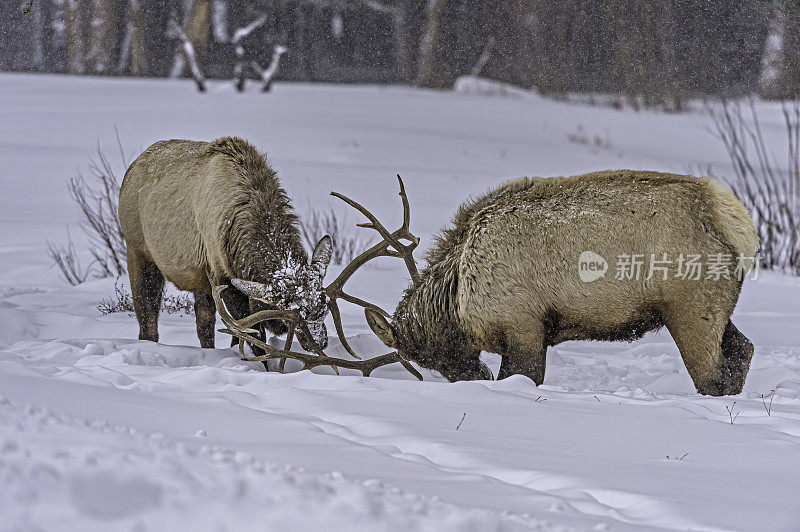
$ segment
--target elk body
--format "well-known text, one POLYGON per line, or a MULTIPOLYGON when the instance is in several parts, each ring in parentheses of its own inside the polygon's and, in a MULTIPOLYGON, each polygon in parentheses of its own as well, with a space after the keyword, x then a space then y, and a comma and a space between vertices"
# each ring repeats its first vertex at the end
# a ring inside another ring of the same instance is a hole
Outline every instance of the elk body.
POLYGON ((389 323, 377 310, 366 308, 367 321, 380 339, 406 359, 438 371, 450 381, 491 377, 478 358, 482 350, 503 355, 498 379, 514 374, 526 375, 538 385, 543 382, 547 347, 569 340, 633 340, 650 331, 665 325, 676 343, 688 371, 699 393, 714 395, 741 393, 754 348, 730 321, 741 287, 743 274, 708 278, 706 270, 698 280, 679 276, 679 257, 692 255, 754 258, 759 246, 756 231, 745 207, 726 189, 712 179, 659 173, 619 170, 568 177, 522 179, 507 183, 459 208, 452 227, 444 230, 428 256, 428 265, 406 291, 389 323), (675 262, 649 277, 646 270, 637 278, 617 279, 614 270, 617 258, 634 254, 661 259, 665 253, 675 262), (579 275, 579 257, 586 250, 605 258, 611 266, 605 276, 584 282, 579 275))
MULTIPOLYGON (((287 195, 264 157, 249 142, 233 137, 224 137, 209 143, 184 140, 156 142, 134 161, 126 172, 120 191, 119 216, 127 248, 127 260, 135 311, 140 327, 139 339, 158 341, 158 317, 165 277, 182 290, 194 292, 198 338, 202 347, 214 347, 215 304, 211 285, 227 285, 231 279, 239 289, 227 288, 223 299, 232 315, 238 319, 261 309, 295 309, 308 324, 312 339, 301 336, 299 341, 309 350, 313 341, 324 348, 328 341, 324 324, 327 308, 322 283, 331 255, 331 240, 326 235, 318 244, 310 261, 302 245, 298 222, 287 195)), ((275 320, 265 323, 272 332, 279 334, 286 329, 282 321, 275 320)))

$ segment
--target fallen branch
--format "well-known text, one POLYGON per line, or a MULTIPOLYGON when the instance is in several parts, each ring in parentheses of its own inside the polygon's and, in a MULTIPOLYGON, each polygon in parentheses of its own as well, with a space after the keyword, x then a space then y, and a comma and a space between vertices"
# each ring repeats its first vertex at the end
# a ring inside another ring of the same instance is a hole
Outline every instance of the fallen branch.
POLYGON ((244 60, 245 50, 242 41, 254 31, 265 23, 267 19, 266 15, 262 15, 244 27, 238 28, 234 31, 231 41, 235 48, 235 52, 237 61, 234 67, 234 76, 236 81, 235 86, 238 92, 244 91, 246 81, 244 60))
POLYGON ((195 82, 199 92, 206 92, 206 80, 198 61, 194 46, 187 36, 183 29, 173 17, 169 22, 171 31, 182 42, 182 50, 184 58, 189 65, 191 76, 195 82))
POLYGON ((261 67, 257 62, 253 61, 251 63, 252 68, 258 72, 262 81, 262 92, 269 92, 274 79, 278 74, 280 62, 282 55, 288 51, 288 48, 281 45, 276 45, 273 50, 272 58, 269 65, 266 69, 262 69, 261 67))

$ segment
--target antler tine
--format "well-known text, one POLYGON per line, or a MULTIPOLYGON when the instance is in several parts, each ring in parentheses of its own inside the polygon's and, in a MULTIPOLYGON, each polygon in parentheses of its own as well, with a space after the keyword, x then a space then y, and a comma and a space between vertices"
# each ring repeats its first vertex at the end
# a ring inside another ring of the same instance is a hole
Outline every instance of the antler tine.
POLYGON ((242 359, 248 361, 264 361, 274 359, 281 359, 281 368, 285 360, 289 358, 297 360, 303 364, 303 369, 311 369, 318 366, 329 365, 339 375, 338 368, 342 368, 359 370, 365 377, 370 375, 376 368, 398 362, 418 379, 423 380, 422 375, 406 360, 399 356, 398 352, 393 352, 365 360, 349 360, 328 356, 315 344, 315 354, 301 353, 290 350, 294 327, 290 328, 285 349, 278 349, 253 336, 259 331, 250 328, 244 323, 252 324, 269 319, 283 319, 301 328, 302 333, 310 339, 311 335, 304 320, 294 321, 298 316, 295 311, 261 311, 253 314, 242 320, 236 320, 229 313, 220 295, 227 285, 212 286, 212 295, 217 306, 218 312, 227 328, 219 330, 240 338, 239 348, 242 359), (245 341, 266 351, 265 355, 249 357, 245 356, 243 348, 245 341))
POLYGON ((366 308, 372 308, 389 318, 388 313, 376 305, 370 303, 350 295, 344 292, 344 285, 360 266, 373 259, 382 256, 388 256, 388 243, 382 242, 373 246, 359 255, 344 268, 338 277, 325 288, 328 299, 328 307, 341 343, 348 353, 358 359, 361 359, 352 349, 344 334, 341 318, 341 314, 338 305, 338 298, 366 308))
POLYGON ((383 225, 370 211, 357 202, 338 192, 331 192, 331 195, 341 199, 367 217, 369 223, 356 224, 357 226, 376 230, 381 236, 387 245, 386 256, 403 257, 413 282, 419 282, 419 276, 413 255, 413 251, 418 245, 421 239, 411 233, 409 226, 410 222, 410 207, 402 178, 397 174, 400 189, 400 193, 403 209, 403 225, 391 234, 383 225), (401 243, 400 239, 407 239, 411 244, 405 245, 401 243), (394 249, 395 253, 388 249, 389 245, 394 249))
POLYGON ((359 255, 345 267, 336 279, 325 288, 328 299, 328 305, 339 338, 346 351, 354 357, 359 358, 352 349, 344 334, 341 319, 341 313, 338 306, 338 298, 365 308, 372 308, 388 318, 389 314, 378 306, 344 292, 344 285, 361 266, 378 257, 397 257, 403 259, 414 282, 418 281, 419 276, 413 256, 413 252, 420 242, 419 238, 412 234, 409 227, 410 221, 410 207, 402 179, 398 173, 398 179, 403 210, 403 225, 391 234, 373 214, 359 203, 337 192, 330 192, 333 196, 337 197, 363 214, 370 221, 357 226, 376 230, 382 237, 381 241, 359 255), (409 240, 410 244, 404 245, 399 239, 409 240))
POLYGON ((402 236, 413 242, 415 248, 419 243, 420 239, 410 232, 410 210, 409 201, 406 194, 404 184, 401 177, 398 173, 397 176, 400 188, 400 193, 403 209, 403 224, 402 229, 408 233, 402 236))

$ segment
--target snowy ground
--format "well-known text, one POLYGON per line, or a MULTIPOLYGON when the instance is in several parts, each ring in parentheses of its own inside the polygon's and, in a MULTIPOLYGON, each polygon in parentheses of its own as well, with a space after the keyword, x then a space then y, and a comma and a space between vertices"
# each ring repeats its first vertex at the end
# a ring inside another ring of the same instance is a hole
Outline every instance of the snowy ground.
MULTIPOLYGON (((734 320, 757 348, 743 395, 715 399, 697 395, 667 332, 652 334, 634 344, 568 343, 549 350, 545 385, 537 388, 526 379, 448 384, 428 373, 422 383, 392 365, 368 378, 301 372, 279 375, 238 360, 230 349, 199 349, 191 316, 163 316, 160 345, 136 341, 137 324, 129 314, 99 315, 96 303, 113 292, 114 279, 94 280, 74 289, 61 281, 46 256, 46 239, 60 241, 77 218, 64 186, 77 167, 84 169, 98 142, 113 156, 116 126, 130 155, 163 138, 209 139, 228 134, 243 135, 268 152, 301 213, 311 204, 345 210, 326 196, 333 188, 362 201, 390 225, 400 221, 394 173, 404 175, 413 210, 412 228, 427 241, 463 199, 507 178, 626 167, 681 171, 711 163, 719 174, 726 171, 725 155, 700 114, 664 115, 565 105, 530 96, 494 98, 396 88, 277 85, 273 94, 235 94, 229 86, 212 85, 209 95, 195 94, 189 82, 131 81, 0 75, 0 516, 0 530, 160 530, 309 529, 418 530, 799 530, 800 514, 800 280, 767 273, 746 284, 734 320)), ((400 266, 388 260, 359 273, 351 289, 391 309, 407 281, 400 266)), ((362 353, 384 353, 356 309, 346 309, 345 325, 362 353)), ((763 105, 766 135, 781 135, 779 109, 763 105)), ((332 338, 332 353, 343 353, 332 338)), ((496 372, 498 359, 487 357, 496 372)))

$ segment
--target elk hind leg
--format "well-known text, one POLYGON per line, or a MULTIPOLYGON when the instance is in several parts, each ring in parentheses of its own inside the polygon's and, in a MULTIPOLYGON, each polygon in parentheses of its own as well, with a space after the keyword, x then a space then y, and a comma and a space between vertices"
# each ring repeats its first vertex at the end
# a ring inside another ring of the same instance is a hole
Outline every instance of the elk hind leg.
POLYGON ((138 254, 129 251, 127 259, 131 289, 135 313, 140 327, 139 339, 157 342, 159 338, 158 329, 158 320, 164 286, 164 276, 154 262, 150 261, 138 254))
POLYGON ((498 376, 498 380, 517 374, 527 376, 538 386, 544 383, 547 347, 544 340, 543 327, 540 323, 535 325, 527 322, 525 330, 513 330, 505 335, 504 347, 501 351, 502 361, 498 376))

